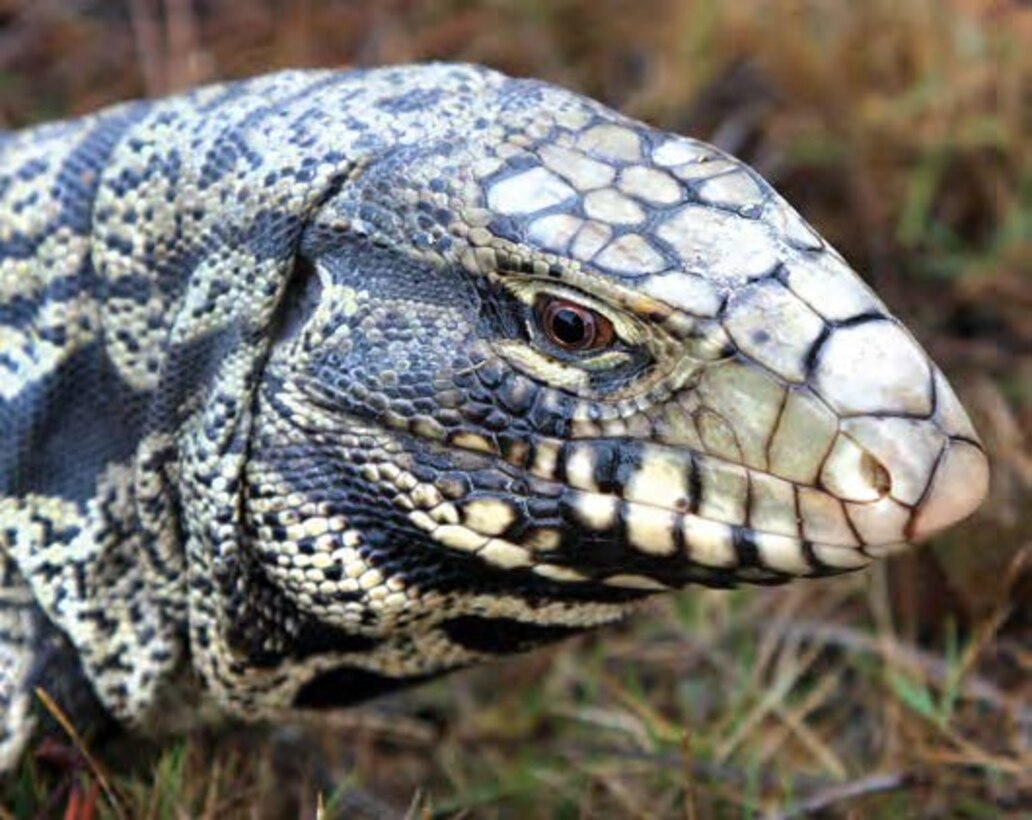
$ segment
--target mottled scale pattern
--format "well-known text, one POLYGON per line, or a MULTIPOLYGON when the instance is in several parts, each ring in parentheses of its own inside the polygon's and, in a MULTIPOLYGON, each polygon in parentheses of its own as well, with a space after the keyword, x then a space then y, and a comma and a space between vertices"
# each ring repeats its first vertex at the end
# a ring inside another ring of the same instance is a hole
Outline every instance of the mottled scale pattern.
POLYGON ((967 516, 984 495, 988 466, 977 436, 942 373, 858 276, 754 171, 708 144, 656 130, 561 88, 464 65, 414 65, 359 72, 287 72, 121 107, 0 137, 0 707, 0 770, 15 763, 34 727, 33 688, 57 691, 74 720, 91 711, 143 732, 222 714, 265 719, 305 708, 338 706, 616 620, 649 594, 694 584, 772 583, 849 571, 967 516))

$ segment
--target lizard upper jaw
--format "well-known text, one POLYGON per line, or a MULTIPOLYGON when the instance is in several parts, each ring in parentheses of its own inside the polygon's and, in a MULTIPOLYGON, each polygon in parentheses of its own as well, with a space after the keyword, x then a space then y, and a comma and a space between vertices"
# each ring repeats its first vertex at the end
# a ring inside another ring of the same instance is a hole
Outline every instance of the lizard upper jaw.
POLYGON ((961 440, 951 440, 938 459, 927 491, 917 507, 908 532, 909 540, 916 541, 924 539, 968 517, 980 506, 988 491, 989 469, 988 460, 984 451, 973 443, 961 440))

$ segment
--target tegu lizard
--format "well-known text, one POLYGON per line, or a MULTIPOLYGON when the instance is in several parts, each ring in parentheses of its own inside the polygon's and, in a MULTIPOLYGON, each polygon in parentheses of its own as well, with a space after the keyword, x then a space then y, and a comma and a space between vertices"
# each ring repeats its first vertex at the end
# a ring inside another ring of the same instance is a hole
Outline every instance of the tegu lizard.
POLYGON ((473 66, 433 64, 350 72, 301 70, 221 85, 0 136, 0 766, 11 767, 32 732, 36 686, 49 690, 74 722, 95 713, 142 730, 163 720, 171 702, 250 719, 344 704, 613 621, 649 595, 697 584, 773 583, 852 570, 968 516, 987 489, 987 456, 951 387, 917 342, 831 247, 754 170, 710 145, 648 127, 571 91, 473 66))

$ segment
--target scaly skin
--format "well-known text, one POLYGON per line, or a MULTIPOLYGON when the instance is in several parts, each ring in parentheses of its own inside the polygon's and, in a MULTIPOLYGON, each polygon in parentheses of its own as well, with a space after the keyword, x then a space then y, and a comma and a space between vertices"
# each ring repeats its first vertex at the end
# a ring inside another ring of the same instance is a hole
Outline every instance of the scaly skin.
MULTIPOLYGON (((564 90, 467 66, 434 65, 351 73, 295 71, 121 108, 0 138, 0 707, 0 768, 13 764, 31 731, 30 690, 38 685, 95 693, 101 712, 142 730, 170 720, 165 704, 179 700, 247 718, 348 702, 614 620, 648 594, 691 584, 770 583, 847 571, 966 516, 983 496, 988 468, 977 436, 943 376, 907 332, 830 247, 753 171, 708 145, 657 131, 564 90), (578 347, 593 323, 598 344, 578 347)), ((64 699, 73 719, 86 708, 64 699)))

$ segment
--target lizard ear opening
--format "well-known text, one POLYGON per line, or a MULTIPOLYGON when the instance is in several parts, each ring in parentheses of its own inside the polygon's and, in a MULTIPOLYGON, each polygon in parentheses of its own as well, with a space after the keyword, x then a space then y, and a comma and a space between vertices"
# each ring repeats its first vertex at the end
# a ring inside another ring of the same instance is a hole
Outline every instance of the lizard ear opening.
POLYGON ((274 346, 291 343, 299 334, 319 305, 323 294, 323 282, 316 265, 306 257, 300 255, 296 260, 273 321, 271 338, 274 346))

